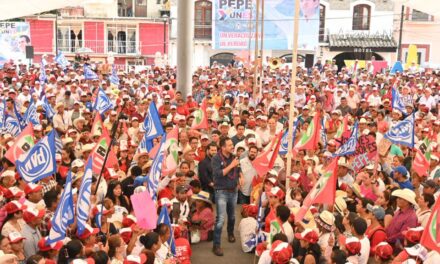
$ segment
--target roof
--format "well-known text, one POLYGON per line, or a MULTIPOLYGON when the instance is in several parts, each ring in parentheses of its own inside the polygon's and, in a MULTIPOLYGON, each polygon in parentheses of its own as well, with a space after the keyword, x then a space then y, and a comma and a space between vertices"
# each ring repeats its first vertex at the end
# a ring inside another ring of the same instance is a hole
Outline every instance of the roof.
POLYGON ((372 51, 388 51, 393 52, 397 50, 397 45, 395 41, 392 36, 384 35, 374 35, 352 34, 334 34, 329 36, 329 45, 331 51, 343 51, 347 49, 362 48, 367 49, 375 49, 372 51))

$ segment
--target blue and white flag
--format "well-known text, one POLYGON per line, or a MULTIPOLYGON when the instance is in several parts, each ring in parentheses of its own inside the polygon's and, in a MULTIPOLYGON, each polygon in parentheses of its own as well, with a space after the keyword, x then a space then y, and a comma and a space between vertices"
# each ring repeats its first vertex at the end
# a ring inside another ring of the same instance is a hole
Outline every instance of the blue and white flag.
POLYGON ((176 253, 176 249, 173 231, 169 215, 167 206, 162 206, 161 211, 159 215, 157 224, 161 224, 162 223, 168 226, 170 231, 170 237, 167 241, 171 249, 172 254, 175 255, 176 253))
POLYGON ((14 137, 16 137, 21 133, 22 129, 18 120, 12 116, 6 114, 5 119, 3 126, 2 132, 3 134, 8 133, 12 135, 14 137))
POLYGON ((326 150, 327 150, 327 134, 326 134, 327 132, 325 126, 326 119, 324 116, 321 120, 321 130, 320 132, 321 140, 323 144, 323 149, 326 150))
POLYGON ((140 142, 139 143, 138 147, 135 153, 135 154, 141 151, 141 150, 145 150, 149 151, 154 147, 153 140, 154 139, 148 139, 146 138, 146 134, 144 134, 144 135, 140 142))
POLYGON ((57 56, 55 58, 55 62, 60 65, 63 70, 69 65, 69 62, 61 51, 59 51, 57 56))
MULTIPOLYGON (((288 152, 288 130, 283 134, 279 150, 279 154, 282 155, 286 155, 288 152)), ((294 147, 296 135, 298 123, 299 120, 297 119, 294 123, 293 128, 292 143, 293 141, 292 148, 294 147)))
POLYGON ((92 80, 99 79, 97 74, 89 67, 91 66, 84 65, 84 76, 85 80, 92 80))
POLYGON ((404 114, 407 114, 404 101, 399 92, 395 87, 392 87, 392 108, 398 110, 404 114))
POLYGON ((91 205, 90 199, 91 193, 91 189, 93 173, 92 168, 92 159, 93 158, 89 157, 86 165, 84 174, 78 194, 76 210, 77 217, 78 235, 82 235, 86 227, 87 221, 89 217, 91 205))
POLYGON ((117 74, 116 68, 113 64, 112 70, 112 74, 109 77, 109 79, 112 84, 119 85, 120 81, 120 80, 117 74))
POLYGON ((26 153, 21 155, 16 162, 16 167, 18 172, 25 182, 30 182, 38 182, 37 181, 52 175, 56 173, 57 170, 55 154, 56 154, 55 147, 55 130, 53 130, 43 138, 26 153))
POLYGON ((356 150, 358 134, 358 123, 357 120, 353 127, 351 135, 347 142, 344 143, 333 155, 334 157, 339 156, 344 156, 353 154, 356 150))
POLYGON ((144 120, 143 128, 145 131, 145 137, 147 140, 156 138, 164 133, 163 127, 160 120, 160 116, 158 112, 154 102, 151 102, 149 106, 148 113, 147 111, 146 116, 144 120))
POLYGON ((43 56, 41 63, 41 69, 44 69, 47 64, 47 59, 46 61, 45 56, 43 56))
POLYGON ((257 245, 262 242, 267 241, 267 233, 261 231, 257 234, 252 234, 250 238, 246 241, 245 240, 245 244, 248 248, 248 252, 252 251, 256 246, 257 245))
POLYGON ((94 103, 93 109, 97 111, 102 115, 106 112, 112 109, 113 109, 114 105, 105 93, 103 89, 101 88, 99 88, 96 100, 95 101, 95 105, 94 103))
POLYGON ((43 105, 42 105, 45 112, 46 118, 51 121, 54 116, 56 113, 55 111, 48 101, 46 96, 44 96, 43 101, 43 105))
POLYGON ((399 144, 407 146, 413 148, 414 146, 414 118, 415 120, 414 114, 410 115, 405 119, 399 122, 392 126, 391 127, 388 132, 384 134, 384 138, 388 139, 390 141, 395 144, 399 144))
POLYGON ((5 114, 6 104, 5 99, 1 99, 0 102, 0 130, 1 132, 5 123, 5 114))
POLYGON ((63 144, 61 139, 55 129, 55 147, 56 153, 62 154, 61 153, 63 148, 63 144))
POLYGON ((40 124, 39 115, 39 114, 37 111, 37 106, 34 100, 32 98, 31 101, 24 115, 24 119, 26 124, 28 124, 30 121, 33 125, 37 125, 40 124))
MULTIPOLYGON (((18 112, 17 105, 15 101, 13 104, 14 108, 14 112, 16 116, 17 121, 18 120, 21 130, 23 130, 27 125, 26 121, 25 120, 19 111, 18 112)), ((20 106, 18 108, 21 108, 21 104, 20 106)))
POLYGON ((98 210, 94 218, 95 223, 98 229, 99 227, 100 231, 102 227, 102 214, 104 209, 104 205, 102 204, 98 204, 96 207, 98 210))
POLYGON ((42 63, 41 68, 39 78, 40 83, 45 83, 47 80, 47 76, 43 65, 42 63))
POLYGON ((162 170, 163 159, 164 159, 166 136, 164 135, 160 143, 161 144, 157 153, 156 154, 151 166, 150 171, 148 177, 148 190, 153 200, 157 200, 157 190, 162 170))
POLYGON ((53 217, 51 222, 52 224, 46 244, 50 244, 64 239, 66 235, 66 231, 69 226, 74 223, 74 208, 72 190, 72 180, 71 171, 69 171, 66 180, 65 186, 56 210, 53 217))

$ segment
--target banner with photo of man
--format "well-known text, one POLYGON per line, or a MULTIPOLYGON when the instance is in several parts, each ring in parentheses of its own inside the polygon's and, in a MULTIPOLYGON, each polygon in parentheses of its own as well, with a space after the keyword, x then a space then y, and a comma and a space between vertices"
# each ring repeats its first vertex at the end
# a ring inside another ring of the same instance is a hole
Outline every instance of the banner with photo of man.
MULTIPOLYGON (((256 0, 215 0, 213 10, 213 48, 230 50, 254 48, 255 40, 256 16, 256 0)), ((264 30, 264 49, 271 50, 289 50, 293 48, 293 21, 295 10, 295 0, 265 0, 264 30)), ((297 0, 300 1, 300 18, 298 48, 301 50, 315 50, 319 42, 319 1, 315 0, 297 0)), ((258 29, 261 30, 261 22, 258 29)))
POLYGON ((31 45, 30 30, 29 23, 23 22, 8 22, 0 21, 0 68, 2 68, 5 62, 12 59, 16 62, 20 60, 25 62, 26 56, 26 46, 31 45))

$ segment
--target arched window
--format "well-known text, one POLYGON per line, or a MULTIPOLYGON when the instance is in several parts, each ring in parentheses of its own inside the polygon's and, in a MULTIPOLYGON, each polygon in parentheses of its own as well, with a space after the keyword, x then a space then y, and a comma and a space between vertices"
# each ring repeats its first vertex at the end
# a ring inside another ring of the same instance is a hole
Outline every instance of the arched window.
POLYGON ((325 6, 321 4, 320 6, 319 29, 319 41, 322 42, 324 41, 325 31, 325 20, 326 8, 325 6))
POLYGON ((370 29, 371 11, 371 6, 363 4, 359 5, 354 6, 353 13, 353 20, 352 29, 355 30, 368 30, 370 29))
POLYGON ((194 37, 197 38, 207 39, 211 39, 212 33, 212 3, 209 1, 204 0, 200 0, 195 2, 195 28, 194 37))

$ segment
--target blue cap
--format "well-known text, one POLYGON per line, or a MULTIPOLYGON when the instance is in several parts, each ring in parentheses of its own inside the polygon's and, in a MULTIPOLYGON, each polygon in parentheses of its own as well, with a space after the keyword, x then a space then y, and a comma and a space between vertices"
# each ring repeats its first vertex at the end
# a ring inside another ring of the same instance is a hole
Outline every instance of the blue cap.
POLYGON ((136 187, 143 185, 143 184, 147 179, 147 177, 145 176, 137 176, 134 181, 133 185, 136 187))
POLYGON ((408 175, 407 174, 407 169, 403 166, 399 166, 395 168, 394 171, 399 173, 403 175, 404 176, 408 175))
POLYGON ((382 207, 378 206, 374 206, 370 204, 367 204, 367 210, 371 212, 372 212, 376 219, 381 220, 383 220, 385 216, 385 211, 382 207))

